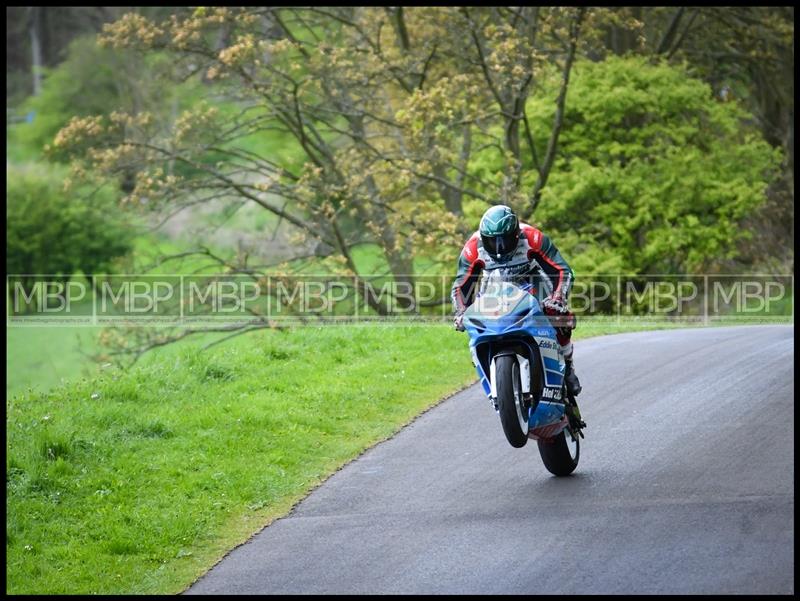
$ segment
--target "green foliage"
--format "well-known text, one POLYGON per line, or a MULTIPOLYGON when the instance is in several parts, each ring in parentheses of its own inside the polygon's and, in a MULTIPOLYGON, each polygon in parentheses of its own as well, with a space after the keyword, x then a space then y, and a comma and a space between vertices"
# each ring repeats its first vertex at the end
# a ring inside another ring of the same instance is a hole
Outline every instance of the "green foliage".
MULTIPOLYGON (((55 135, 74 117, 85 117, 95 115, 109 115, 114 111, 123 111, 135 114, 144 111, 160 113, 166 116, 197 100, 197 89, 189 85, 165 85, 156 75, 172 68, 172 63, 163 53, 153 52, 143 56, 131 51, 104 48, 98 45, 94 33, 73 40, 69 46, 66 59, 56 67, 46 70, 41 93, 30 97, 22 104, 20 112, 34 115, 31 122, 18 123, 9 128, 7 144, 11 158, 18 161, 41 159, 44 146, 52 145, 55 135)), ((59 159, 64 158, 55 152, 50 158, 59 159)))
MULTIPOLYGON (((691 77, 684 68, 650 63, 646 59, 609 57, 604 63, 579 62, 574 69, 559 146, 560 155, 543 195, 536 218, 579 272, 688 272, 719 269, 723 261, 737 255, 737 242, 748 234, 739 225, 764 202, 766 188, 780 162, 779 152, 771 148, 751 125, 751 117, 735 103, 715 100, 708 85, 691 77)), ((540 140, 552 119, 552 89, 529 103, 529 115, 540 140)))
POLYGON ((18 167, 8 165, 7 170, 7 274, 40 274, 59 275, 67 279, 78 271, 88 274, 106 272, 115 258, 125 255, 131 249, 131 234, 119 217, 115 193, 107 188, 94 190, 83 188, 66 192, 62 186, 63 172, 57 168, 32 165, 18 167))
POLYGON ((33 113, 33 121, 16 125, 9 132, 11 146, 17 149, 16 159, 35 159, 46 143, 51 143, 58 130, 65 125, 73 115, 87 115, 105 112, 120 100, 119 91, 115 83, 116 74, 109 54, 96 49, 92 36, 72 41, 68 58, 59 67, 47 71, 40 96, 31 96, 22 106, 26 113, 33 113))

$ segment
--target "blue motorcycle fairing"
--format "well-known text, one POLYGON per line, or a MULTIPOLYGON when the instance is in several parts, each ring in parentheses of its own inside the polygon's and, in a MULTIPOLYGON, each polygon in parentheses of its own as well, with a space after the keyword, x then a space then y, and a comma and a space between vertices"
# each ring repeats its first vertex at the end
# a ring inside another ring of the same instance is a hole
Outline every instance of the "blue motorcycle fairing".
MULTIPOLYGON (((560 401, 565 365, 555 331, 534 295, 510 282, 503 282, 480 295, 464 314, 464 326, 470 338, 469 346, 473 361, 483 389, 488 397, 491 393, 491 384, 478 356, 478 347, 486 342, 501 348, 504 341, 532 339, 538 347, 541 365, 531 365, 531 373, 537 368, 543 375, 543 389, 535 409, 529 416, 530 431, 563 421, 564 405, 560 401)), ((490 364, 492 356, 487 358, 490 364)))

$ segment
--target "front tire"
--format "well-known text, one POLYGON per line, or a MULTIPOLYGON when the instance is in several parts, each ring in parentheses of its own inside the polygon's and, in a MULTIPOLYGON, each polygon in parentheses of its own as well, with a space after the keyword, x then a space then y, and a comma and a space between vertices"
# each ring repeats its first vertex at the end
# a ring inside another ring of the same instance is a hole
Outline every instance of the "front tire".
POLYGON ((521 448, 527 443, 529 426, 528 420, 529 414, 529 408, 525 406, 521 390, 520 371, 516 358, 510 354, 496 358, 496 385, 498 408, 503 429, 509 443, 516 448, 521 448))
POLYGON ((540 454, 543 462, 548 471, 557 476, 566 476, 572 473, 578 465, 580 450, 579 438, 573 439, 566 428, 550 442, 537 441, 540 454))

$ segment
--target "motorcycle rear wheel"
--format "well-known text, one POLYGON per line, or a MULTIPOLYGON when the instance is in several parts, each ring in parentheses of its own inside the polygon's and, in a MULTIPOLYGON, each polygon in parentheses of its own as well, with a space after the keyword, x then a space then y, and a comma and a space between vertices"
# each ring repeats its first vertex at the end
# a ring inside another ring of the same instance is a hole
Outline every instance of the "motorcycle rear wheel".
POLYGON ((540 454, 543 462, 548 471, 557 476, 566 476, 572 473, 576 468, 578 464, 580 453, 580 446, 578 436, 574 440, 566 428, 550 442, 541 441, 537 441, 540 454))

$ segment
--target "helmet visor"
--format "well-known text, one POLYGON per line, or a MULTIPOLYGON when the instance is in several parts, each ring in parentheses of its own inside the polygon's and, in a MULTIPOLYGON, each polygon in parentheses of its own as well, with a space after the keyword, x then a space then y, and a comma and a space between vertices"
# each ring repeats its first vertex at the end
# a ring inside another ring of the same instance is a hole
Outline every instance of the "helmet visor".
POLYGON ((491 255, 500 256, 512 254, 516 248, 518 240, 518 233, 515 229, 504 234, 495 236, 490 236, 482 235, 483 246, 491 255))

